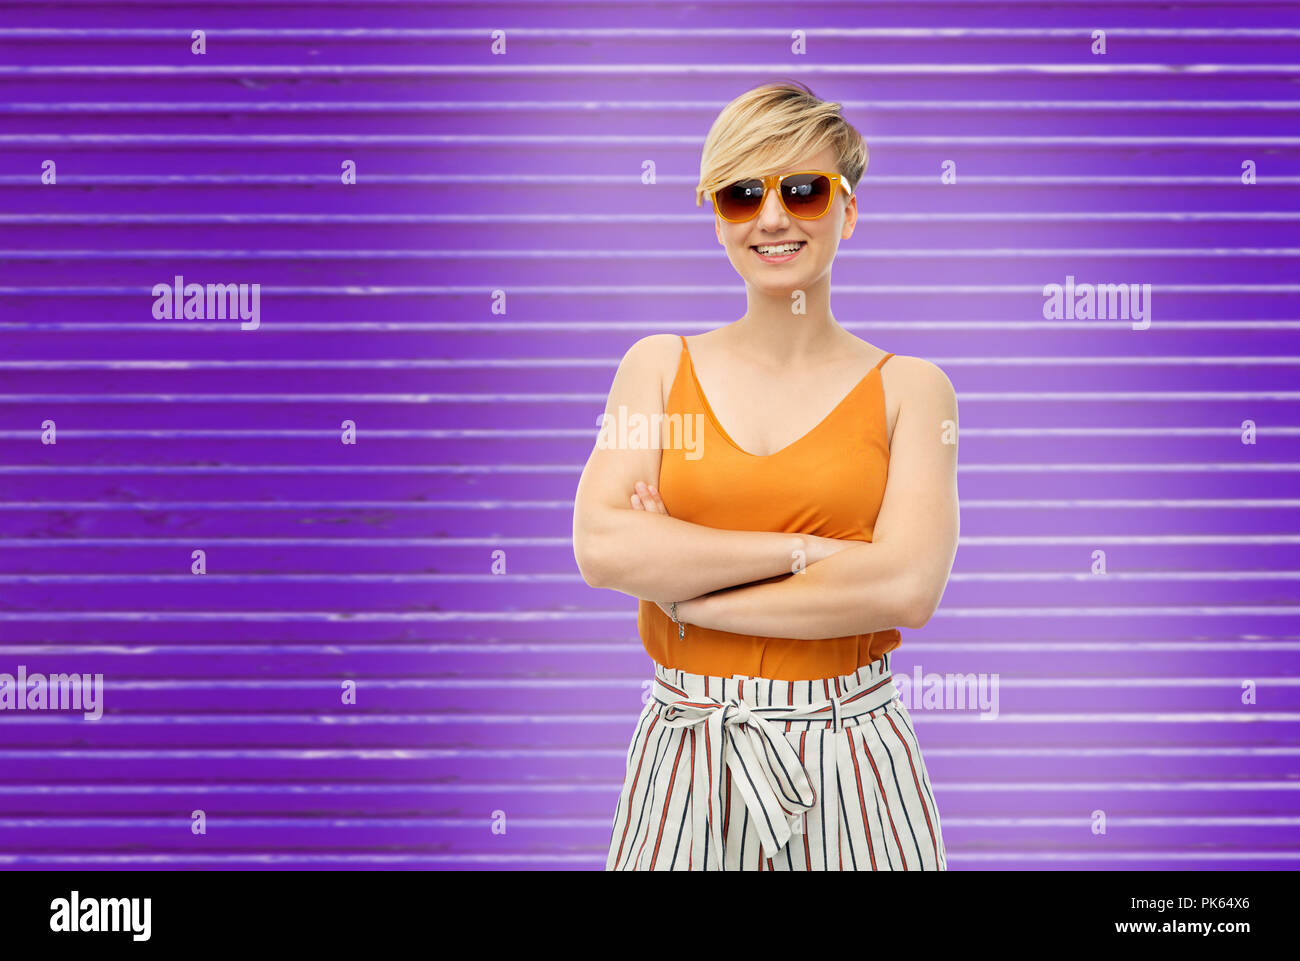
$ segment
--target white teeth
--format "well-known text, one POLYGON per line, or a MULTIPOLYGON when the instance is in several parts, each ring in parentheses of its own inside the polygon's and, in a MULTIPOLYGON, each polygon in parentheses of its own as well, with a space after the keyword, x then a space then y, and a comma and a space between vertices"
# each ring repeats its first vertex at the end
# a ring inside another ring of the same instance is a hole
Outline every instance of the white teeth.
POLYGON ((794 252, 801 248, 802 242, 797 243, 792 243, 779 246, 761 246, 756 247, 759 253, 767 256, 771 256, 794 252))

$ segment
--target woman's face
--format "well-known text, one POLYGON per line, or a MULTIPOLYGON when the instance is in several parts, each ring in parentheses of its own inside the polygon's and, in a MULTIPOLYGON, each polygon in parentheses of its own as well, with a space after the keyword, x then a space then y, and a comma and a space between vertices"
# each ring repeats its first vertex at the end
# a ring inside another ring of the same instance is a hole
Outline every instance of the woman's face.
MULTIPOLYGON (((748 286, 774 296, 786 296, 794 289, 808 289, 829 272, 840 240, 852 236, 857 214, 856 196, 848 197, 843 188, 836 186, 836 194, 827 213, 817 220, 806 220, 791 216, 785 209, 775 191, 768 192, 756 217, 744 223, 730 223, 715 214, 715 228, 719 242, 725 247, 729 259, 748 286), (758 246, 786 241, 802 242, 802 246, 794 256, 776 263, 765 260, 754 250, 758 246)), ((782 174, 807 170, 835 171, 835 154, 829 147, 800 163, 781 171, 782 174)))

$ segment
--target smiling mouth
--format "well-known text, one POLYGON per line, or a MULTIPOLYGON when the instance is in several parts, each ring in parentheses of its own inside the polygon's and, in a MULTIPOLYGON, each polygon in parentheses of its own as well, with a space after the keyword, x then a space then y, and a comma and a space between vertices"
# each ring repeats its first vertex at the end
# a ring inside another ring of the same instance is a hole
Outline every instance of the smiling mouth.
POLYGON ((758 248, 762 246, 767 247, 773 246, 786 247, 791 245, 754 245, 749 248, 765 263, 778 264, 787 262, 796 258, 806 246, 806 242, 791 242, 798 245, 791 249, 776 253, 764 253, 758 248))

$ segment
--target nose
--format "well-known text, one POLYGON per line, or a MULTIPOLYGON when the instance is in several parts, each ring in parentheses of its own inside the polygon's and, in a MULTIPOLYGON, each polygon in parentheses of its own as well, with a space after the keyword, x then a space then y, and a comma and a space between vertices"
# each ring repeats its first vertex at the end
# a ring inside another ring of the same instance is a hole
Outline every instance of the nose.
POLYGON ((785 226, 788 218, 787 213, 779 198, 779 188, 767 192, 763 200, 759 215, 759 221, 762 226, 771 229, 785 226))

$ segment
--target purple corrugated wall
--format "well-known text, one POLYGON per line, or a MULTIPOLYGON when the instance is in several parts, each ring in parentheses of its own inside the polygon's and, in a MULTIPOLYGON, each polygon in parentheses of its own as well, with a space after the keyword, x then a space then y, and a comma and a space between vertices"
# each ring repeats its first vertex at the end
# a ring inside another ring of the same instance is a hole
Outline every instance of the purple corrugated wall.
POLYGON ((656 332, 699 333, 740 317, 744 292, 693 197, 703 137, 719 108, 758 82, 793 76, 844 107, 871 147, 858 230, 836 262, 834 316, 872 344, 939 363, 957 388, 961 415, 961 543, 942 607, 925 629, 905 631, 895 673, 997 678, 1000 714, 912 706, 954 868, 1293 868, 1300 854, 1297 554, 1300 142, 1300 7, 1290 3, 613 3, 233 2, 218 4, 0 3, 0 671, 103 673, 104 717, 32 710, 0 712, 0 865, 7 867, 353 867, 601 869, 627 748, 651 666, 636 637, 634 599, 582 583, 571 550, 572 498, 618 358, 635 339, 656 332), (180 275, 194 283, 261 284, 259 329, 225 318, 154 318, 152 287, 180 275), (1151 284, 1151 322, 1043 319, 1044 286, 1075 282, 1151 284), (206 54, 191 53, 191 31, 206 30, 206 54))

